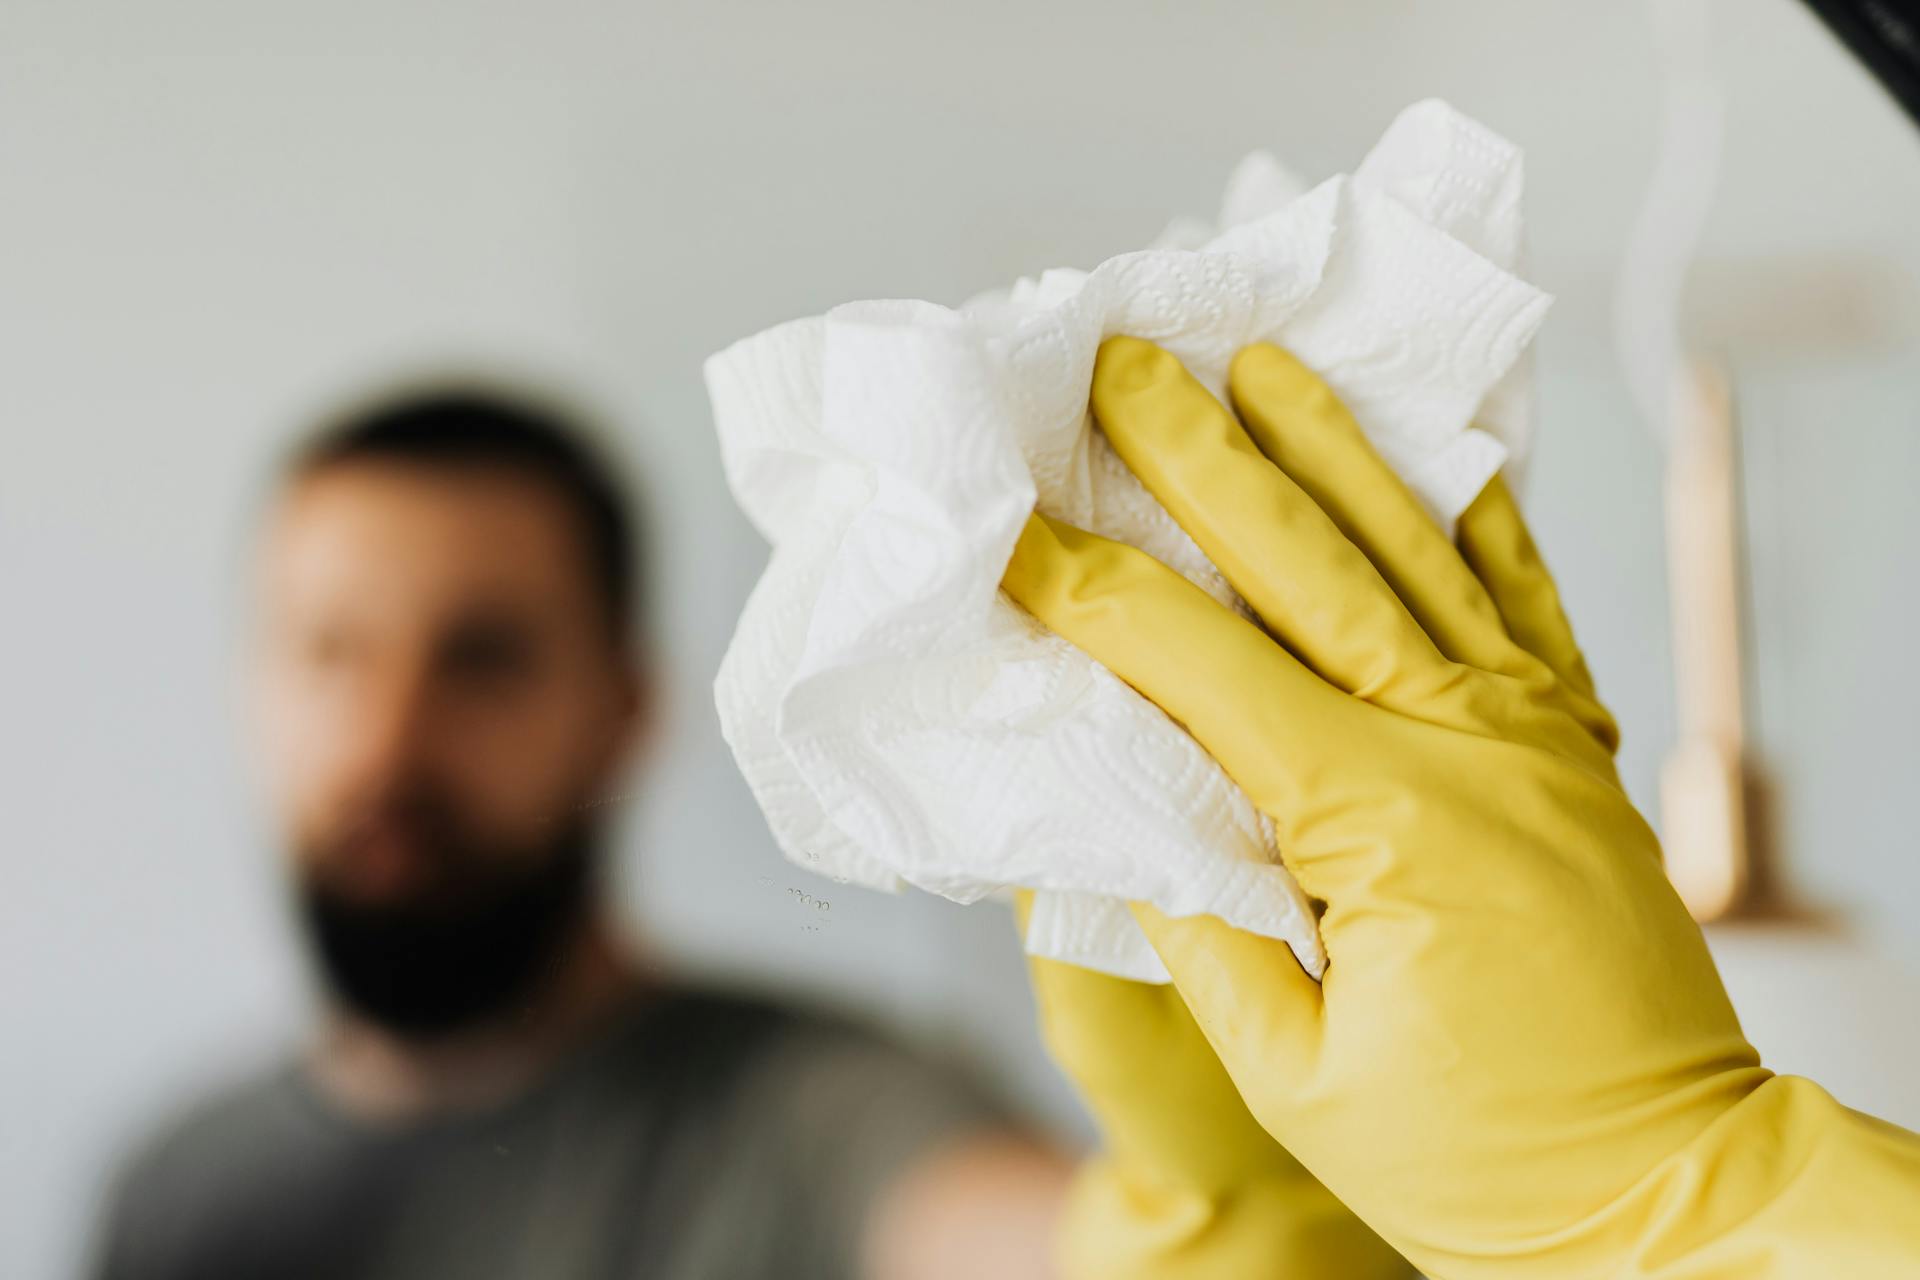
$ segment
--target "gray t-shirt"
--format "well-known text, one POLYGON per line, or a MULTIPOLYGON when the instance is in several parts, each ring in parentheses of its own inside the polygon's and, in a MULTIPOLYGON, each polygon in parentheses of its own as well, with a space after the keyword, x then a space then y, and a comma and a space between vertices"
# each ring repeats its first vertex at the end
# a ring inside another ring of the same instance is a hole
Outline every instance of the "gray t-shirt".
POLYGON ((878 1190, 933 1146, 1006 1121, 992 1102, 961 1076, 843 1021, 739 997, 688 993, 639 997, 525 1095, 491 1112, 384 1130, 355 1122, 331 1107, 294 1063, 202 1105, 143 1149, 118 1182, 94 1274, 101 1280, 634 1280, 851 1280, 866 1211, 878 1190))

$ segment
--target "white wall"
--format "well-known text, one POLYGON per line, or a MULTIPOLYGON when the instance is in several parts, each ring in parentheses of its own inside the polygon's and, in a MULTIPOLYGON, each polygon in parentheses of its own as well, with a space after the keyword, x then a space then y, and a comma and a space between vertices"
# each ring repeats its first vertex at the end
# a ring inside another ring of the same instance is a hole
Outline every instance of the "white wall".
MULTIPOLYGON (((861 295, 959 298, 1023 272, 1136 247, 1174 211, 1209 212, 1226 169, 1250 146, 1272 146, 1315 177, 1350 164, 1400 105, 1430 93, 1447 97, 1528 147, 1534 275, 1561 297, 1540 349, 1545 426, 1532 476, 1534 519, 1626 737, 1625 775, 1644 801, 1672 729, 1656 453, 1634 419, 1609 348, 1609 284, 1654 142, 1649 38, 1640 6, 1509 0, 1337 4, 903 3, 439 3, 260 6, 11 0, 0 11, 0 922, 0 1275, 52 1277, 72 1270, 101 1171, 134 1125, 181 1088, 254 1059, 300 1023, 300 970, 277 912, 271 855, 231 733, 233 623, 244 512, 288 423, 330 392, 424 358, 492 357, 573 377, 625 422, 660 509, 677 729, 627 840, 637 912, 667 947, 697 959, 859 999, 926 1031, 971 1039, 1035 1105, 1065 1112, 1034 1051, 1008 923, 996 913, 821 887, 780 863, 712 725, 706 686, 763 551, 724 493, 697 368, 704 354, 758 327, 861 295), (790 885, 831 899, 824 915, 796 904, 790 885)), ((1852 62, 1790 0, 1750 0, 1721 15, 1732 115, 1723 189, 1698 278, 1696 333, 1733 362, 1749 431, 1759 735, 1781 780, 1792 882, 1852 930, 1849 944, 1920 971, 1920 868, 1902 801, 1920 762, 1920 693, 1903 672, 1915 623, 1916 341, 1920 341, 1920 142, 1852 62)), ((1730 960, 1763 1046, 1791 1063, 1833 1061, 1873 1106, 1902 1107, 1896 1070, 1920 1051, 1893 986, 1862 992, 1859 962, 1802 984, 1879 1028, 1870 1056, 1766 1003, 1790 984, 1730 960)))

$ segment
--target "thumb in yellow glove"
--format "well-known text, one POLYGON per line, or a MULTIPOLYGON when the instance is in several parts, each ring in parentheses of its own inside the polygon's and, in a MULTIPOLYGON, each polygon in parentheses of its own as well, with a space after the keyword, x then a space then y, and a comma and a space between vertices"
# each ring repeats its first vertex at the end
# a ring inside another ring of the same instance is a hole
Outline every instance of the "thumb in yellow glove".
MULTIPOLYGON (((1101 1132, 1104 1149, 1081 1166, 1068 1197, 1060 1228, 1058 1258, 1063 1276, 1090 1280, 1392 1280, 1412 1276, 1411 1268, 1265 1132, 1250 1112, 1173 987, 1135 982, 1040 957, 1029 957, 1031 979, 1046 1046, 1089 1108, 1101 1132)), ((1033 895, 1019 891, 1015 911, 1024 934, 1033 895)))
POLYGON ((1324 909, 1325 983, 1314 983, 1279 942, 1237 932, 1212 917, 1171 920, 1142 905, 1135 912, 1254 1116, 1348 1205, 1419 1266, 1437 1277, 1920 1275, 1920 1138, 1844 1109, 1809 1081, 1767 1073, 1743 1035, 1698 930, 1663 877, 1656 838, 1621 789, 1611 760, 1617 738, 1510 497, 1497 477, 1462 519, 1456 547, 1421 510, 1324 385, 1279 348, 1252 346, 1233 362, 1230 413, 1163 350, 1120 337, 1100 351, 1092 408, 1117 452, 1234 584, 1262 625, 1239 618, 1146 554, 1035 516, 1004 575, 1009 594, 1182 722, 1275 821, 1283 859, 1324 909))

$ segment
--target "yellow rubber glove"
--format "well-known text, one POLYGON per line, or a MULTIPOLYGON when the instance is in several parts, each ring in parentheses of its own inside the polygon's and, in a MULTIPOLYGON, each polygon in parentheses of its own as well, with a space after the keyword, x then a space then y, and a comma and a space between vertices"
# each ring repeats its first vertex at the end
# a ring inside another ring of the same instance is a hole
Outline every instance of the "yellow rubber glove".
POLYGON ((1743 1035, 1701 936, 1664 877, 1656 838, 1617 783, 1614 725, 1597 701, 1550 582, 1498 478, 1461 519, 1456 548, 1425 515, 1323 384, 1277 347, 1249 347, 1232 365, 1232 414, 1150 343, 1109 340, 1096 365, 1092 406, 1112 445, 1254 608, 1265 628, 1232 613, 1146 554, 1037 517, 1030 521, 1004 578, 1010 595, 1183 723, 1276 822, 1281 854, 1308 893, 1326 903, 1321 928, 1329 959, 1323 985, 1306 976, 1283 943, 1239 932, 1210 917, 1170 920, 1144 905, 1134 909, 1200 1025, 1259 1122, 1387 1240, 1433 1277, 1877 1277, 1920 1274, 1920 1137, 1843 1108, 1810 1081, 1768 1073, 1743 1035))
MULTIPOLYGON (((1083 1164, 1071 1187, 1059 1234, 1059 1265, 1070 1280, 1404 1280, 1412 1268, 1260 1128, 1173 987, 1128 981, 1046 958, 1028 958, 1044 1041, 1054 1059, 1075 1085, 1102 1134, 1103 1150, 1083 1164)), ((1031 904, 1030 892, 1016 895, 1016 912, 1024 935, 1031 904)))

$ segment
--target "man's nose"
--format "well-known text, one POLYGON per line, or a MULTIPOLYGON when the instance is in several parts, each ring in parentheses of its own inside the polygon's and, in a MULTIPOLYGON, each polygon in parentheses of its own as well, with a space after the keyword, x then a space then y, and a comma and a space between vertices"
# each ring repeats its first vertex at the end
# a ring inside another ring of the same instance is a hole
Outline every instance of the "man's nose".
POLYGON ((414 772, 430 751, 433 713, 431 673, 423 663, 394 663, 363 689, 351 729, 350 753, 355 774, 365 783, 381 783, 414 772))

